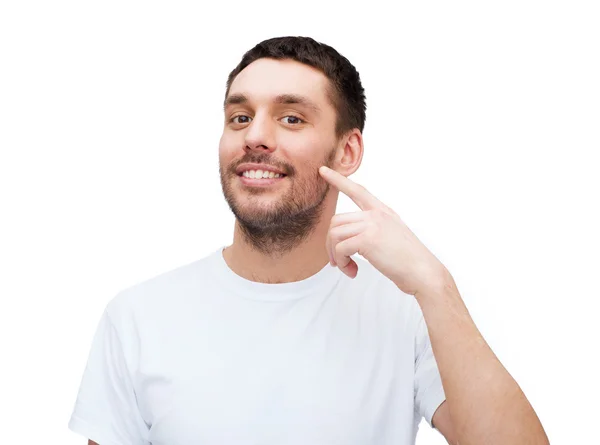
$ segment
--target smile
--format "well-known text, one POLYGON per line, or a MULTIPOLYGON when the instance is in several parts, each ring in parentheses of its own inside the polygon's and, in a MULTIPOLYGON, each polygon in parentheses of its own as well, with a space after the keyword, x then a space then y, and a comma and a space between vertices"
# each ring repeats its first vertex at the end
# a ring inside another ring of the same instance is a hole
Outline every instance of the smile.
POLYGON ((273 177, 273 178, 269 177, 265 178, 255 178, 247 177, 242 175, 238 175, 241 181, 244 185, 256 187, 265 187, 273 185, 278 183, 284 180, 286 176, 273 177))

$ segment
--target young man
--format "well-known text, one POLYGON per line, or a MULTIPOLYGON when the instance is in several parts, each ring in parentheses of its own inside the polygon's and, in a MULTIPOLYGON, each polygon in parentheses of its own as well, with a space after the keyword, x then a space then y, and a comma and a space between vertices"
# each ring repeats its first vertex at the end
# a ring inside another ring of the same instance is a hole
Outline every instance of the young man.
POLYGON ((224 195, 236 219, 233 242, 199 260, 122 291, 108 304, 97 329, 69 427, 99 445, 280 444, 414 444, 421 417, 442 433, 449 443, 548 443, 540 423, 525 397, 480 336, 461 301, 450 274, 400 220, 397 214, 360 186, 346 178, 360 167, 363 153, 362 133, 365 120, 365 95, 356 68, 332 48, 308 38, 288 37, 266 40, 247 52, 228 78, 224 104, 225 120, 219 150, 220 176, 224 195), (361 211, 335 215, 339 190, 355 200, 361 211))

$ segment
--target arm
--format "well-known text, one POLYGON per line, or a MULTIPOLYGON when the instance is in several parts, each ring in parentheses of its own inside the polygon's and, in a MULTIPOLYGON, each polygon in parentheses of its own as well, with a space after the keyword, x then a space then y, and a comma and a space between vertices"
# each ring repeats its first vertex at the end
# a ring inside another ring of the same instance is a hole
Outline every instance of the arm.
POLYGON ((510 443, 521 443, 547 445, 549 441, 538 417, 519 386, 503 366, 483 338, 469 314, 450 274, 445 270, 443 284, 414 294, 422 310, 429 334, 432 348, 438 366, 447 403, 443 403, 433 419, 448 442, 452 440, 462 445, 475 444, 504 445, 510 443), (454 437, 446 436, 444 430, 449 431, 448 418, 450 418, 454 437))
POLYGON ((454 430, 448 406, 448 402, 444 401, 435 412, 432 418, 432 423, 433 427, 439 431, 450 445, 460 445, 456 439, 456 434, 454 430))
POLYGON ((91 440, 89 440, 88 443, 88 445, 100 445, 95 442, 91 440))

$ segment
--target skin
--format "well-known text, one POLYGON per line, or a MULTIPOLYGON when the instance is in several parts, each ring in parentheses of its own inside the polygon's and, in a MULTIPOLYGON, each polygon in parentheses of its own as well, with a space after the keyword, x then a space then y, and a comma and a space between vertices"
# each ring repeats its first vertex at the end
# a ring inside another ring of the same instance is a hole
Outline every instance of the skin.
POLYGON ((328 79, 319 70, 292 60, 259 59, 245 68, 232 82, 228 97, 242 94, 248 99, 246 103, 226 105, 224 116, 224 127, 219 146, 219 168, 223 194, 236 219, 232 245, 223 250, 224 260, 234 272, 249 280, 265 283, 278 283, 299 281, 315 274, 330 261, 326 246, 326 237, 331 219, 335 213, 339 192, 320 176, 318 167, 325 165, 348 177, 357 170, 362 160, 363 144, 361 132, 356 128, 337 138, 335 132, 336 112, 327 95, 328 79), (276 167, 289 175, 282 181, 268 189, 244 186, 235 172, 236 167, 245 162, 265 163, 276 167), (275 97, 284 94, 302 95, 317 107, 317 111, 302 104, 275 104, 275 97))

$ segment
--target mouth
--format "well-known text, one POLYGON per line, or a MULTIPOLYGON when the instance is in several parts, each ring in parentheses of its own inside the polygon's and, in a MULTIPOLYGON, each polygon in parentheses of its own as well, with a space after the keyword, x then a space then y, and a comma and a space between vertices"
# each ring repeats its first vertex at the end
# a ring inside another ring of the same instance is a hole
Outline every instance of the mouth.
POLYGON ((239 179, 243 185, 254 187, 266 187, 274 185, 280 183, 288 176, 283 174, 278 177, 254 178, 249 177, 242 174, 238 174, 239 179))

